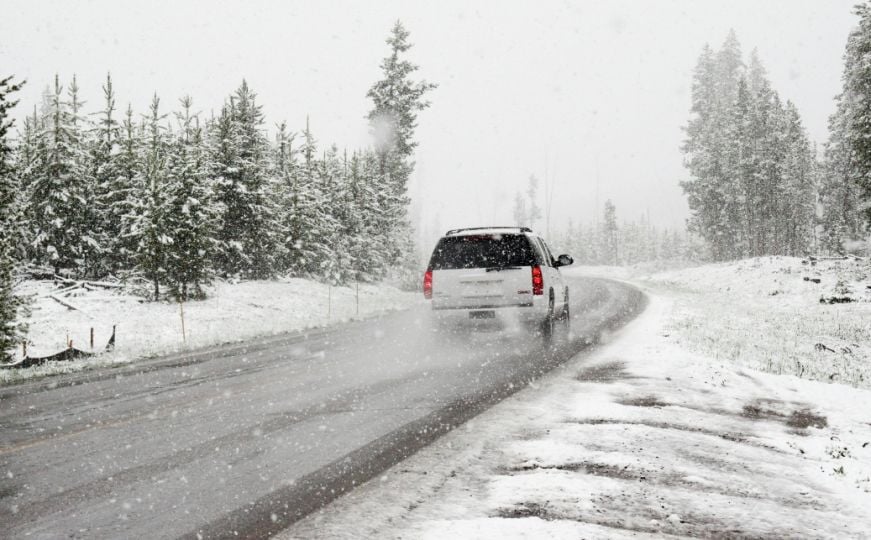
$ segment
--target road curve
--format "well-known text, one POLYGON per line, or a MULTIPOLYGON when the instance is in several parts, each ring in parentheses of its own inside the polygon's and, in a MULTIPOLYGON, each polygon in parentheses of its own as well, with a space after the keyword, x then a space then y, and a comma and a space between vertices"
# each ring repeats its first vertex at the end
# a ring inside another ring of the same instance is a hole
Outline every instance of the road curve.
POLYGON ((558 347, 549 347, 519 331, 435 332, 426 306, 305 334, 292 334, 149 361, 122 368, 66 376, 0 388, 0 538, 85 538, 268 537, 394 464, 597 341, 600 334, 620 326, 644 308, 644 294, 626 284, 590 278, 569 278, 572 293, 573 335, 558 347))

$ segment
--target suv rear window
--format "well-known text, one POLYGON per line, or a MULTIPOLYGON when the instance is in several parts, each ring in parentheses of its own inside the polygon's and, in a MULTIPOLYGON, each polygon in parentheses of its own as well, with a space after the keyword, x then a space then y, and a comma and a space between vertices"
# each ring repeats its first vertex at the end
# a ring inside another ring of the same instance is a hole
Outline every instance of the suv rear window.
POLYGON ((516 266, 531 266, 536 264, 536 257, 526 235, 506 234, 504 235, 472 235, 445 237, 440 240, 435 249, 430 261, 430 268, 434 270, 480 268, 502 268, 516 266))

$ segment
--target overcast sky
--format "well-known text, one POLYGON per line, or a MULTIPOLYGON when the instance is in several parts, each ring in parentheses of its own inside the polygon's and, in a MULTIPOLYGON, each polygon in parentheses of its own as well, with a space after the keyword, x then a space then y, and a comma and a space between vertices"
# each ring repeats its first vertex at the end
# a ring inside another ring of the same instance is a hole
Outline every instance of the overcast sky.
POLYGON ((533 173, 555 186, 551 229, 563 227, 568 219, 588 223, 607 197, 615 200, 620 218, 636 219, 647 212, 655 224, 681 228, 688 211, 678 183, 685 175, 679 148, 688 114, 691 72, 705 42, 718 47, 733 27, 746 53, 756 46, 777 91, 797 104, 812 139, 821 144, 826 139, 826 123, 839 89, 844 42, 855 21, 851 0, 654 1, 476 2, 461 1, 199 2, 53 2, 5 0, 0 26, 0 72, 29 80, 17 114, 24 115, 56 72, 66 82, 76 73, 89 109, 99 109, 105 72, 112 72, 120 104, 144 113, 154 91, 172 108, 183 94, 190 94, 206 115, 246 78, 262 102, 270 127, 282 119, 298 130, 308 114, 318 141, 352 149, 368 145, 366 89, 380 76, 379 63, 388 50, 384 41, 394 21, 400 18, 411 33, 411 58, 421 66, 419 75, 441 86, 430 96, 432 107, 420 115, 418 169, 411 187, 416 219, 424 229, 510 222, 513 197, 533 173))

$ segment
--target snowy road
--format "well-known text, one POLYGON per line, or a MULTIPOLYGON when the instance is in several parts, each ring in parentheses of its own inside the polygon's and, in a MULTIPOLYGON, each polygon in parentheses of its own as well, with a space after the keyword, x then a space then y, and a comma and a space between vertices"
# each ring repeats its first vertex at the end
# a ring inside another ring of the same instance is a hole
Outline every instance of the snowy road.
POLYGON ((643 303, 643 295, 628 286, 604 280, 574 278, 572 283, 574 341, 557 352, 547 355, 539 342, 519 333, 492 332, 458 335, 433 334, 429 329, 427 311, 423 307, 313 333, 274 337, 249 345, 217 348, 194 356, 175 356, 99 373, 85 373, 18 385, 0 391, 0 536, 43 538, 195 537, 268 536, 416 451, 449 429, 524 386, 532 378, 567 359, 601 333, 630 319, 643 303))

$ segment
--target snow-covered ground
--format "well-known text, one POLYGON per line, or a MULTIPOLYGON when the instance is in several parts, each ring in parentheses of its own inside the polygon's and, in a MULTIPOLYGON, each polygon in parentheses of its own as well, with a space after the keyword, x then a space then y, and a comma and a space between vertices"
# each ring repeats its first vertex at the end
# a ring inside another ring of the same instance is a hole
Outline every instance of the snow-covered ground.
POLYGON ((677 311, 669 326, 676 340, 694 351, 766 372, 794 374, 803 378, 844 383, 871 389, 871 261, 854 259, 814 261, 784 257, 770 257, 655 274, 643 281, 656 289, 676 298, 677 311))
POLYGON ((63 289, 49 282, 26 282, 21 291, 33 299, 28 338, 28 355, 40 356, 62 351, 69 339, 76 348, 90 349, 90 328, 94 329, 95 349, 103 349, 116 325, 116 347, 114 352, 85 360, 53 363, 26 369, 0 369, 0 384, 32 377, 133 361, 138 358, 320 326, 407 307, 422 300, 420 294, 404 292, 387 285, 359 285, 359 314, 356 288, 352 287, 332 287, 304 279, 234 283, 218 282, 210 291, 207 300, 179 304, 143 302, 140 298, 97 288, 93 290, 77 289, 60 299, 80 309, 72 310, 49 297, 63 289), (183 338, 181 313, 183 309, 185 332, 183 338))
MULTIPOLYGON (((718 350, 742 339, 759 339, 764 353, 775 357, 778 345, 816 368, 801 374, 823 379, 825 360, 812 345, 820 340, 844 339, 832 317, 855 329, 868 322, 868 305, 858 288, 863 282, 861 263, 853 270, 824 262, 805 269, 798 259, 766 259, 664 273, 638 281, 652 299, 647 311, 602 347, 580 355, 550 375, 465 424, 422 451, 283 533, 280 538, 348 538, 371 537, 434 538, 625 538, 674 536, 859 538, 871 532, 871 390, 783 374, 765 373, 749 365, 779 371, 758 360, 763 353, 718 350), (822 306, 818 299, 838 287, 828 281, 839 274, 860 302, 822 306), (723 326, 739 314, 743 304, 748 322, 723 326), (819 274, 822 283, 805 282, 802 278, 819 274)), ((869 334, 856 332, 850 346, 867 351, 869 334)))

